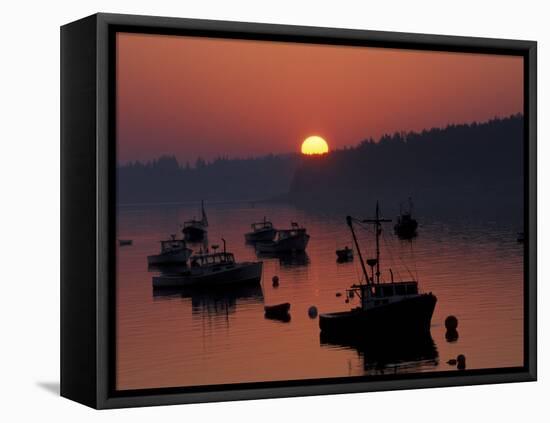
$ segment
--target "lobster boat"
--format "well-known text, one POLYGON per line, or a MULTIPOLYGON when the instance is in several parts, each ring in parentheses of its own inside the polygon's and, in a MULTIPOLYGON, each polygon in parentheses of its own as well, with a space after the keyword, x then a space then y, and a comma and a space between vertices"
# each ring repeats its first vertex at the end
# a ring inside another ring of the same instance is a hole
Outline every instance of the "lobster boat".
POLYGON ((430 332, 431 320, 437 300, 436 296, 431 293, 424 293, 419 290, 418 280, 395 281, 390 268, 391 280, 385 282, 381 281, 379 238, 382 231, 382 223, 391 221, 380 217, 377 203, 375 218, 359 221, 349 216, 345 219, 350 229, 360 262, 365 283, 353 284, 346 292, 348 299, 358 297, 360 302, 359 306, 348 311, 320 314, 319 319, 320 331, 326 335, 336 334, 351 337, 368 337, 378 335, 394 335, 400 333, 414 333, 421 334, 430 332), (354 221, 374 225, 376 258, 367 259, 367 264, 370 268, 370 276, 365 265, 353 226, 354 221))
POLYGON ((293 253, 306 251, 305 250, 309 242, 310 236, 305 228, 299 226, 297 222, 292 222, 290 229, 277 230, 274 239, 268 242, 260 242, 256 244, 256 249, 258 253, 265 254, 293 253))

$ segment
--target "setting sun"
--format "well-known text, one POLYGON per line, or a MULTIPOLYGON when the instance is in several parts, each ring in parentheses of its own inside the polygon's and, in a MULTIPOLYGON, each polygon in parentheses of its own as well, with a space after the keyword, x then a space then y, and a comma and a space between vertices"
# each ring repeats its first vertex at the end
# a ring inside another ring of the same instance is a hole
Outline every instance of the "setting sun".
POLYGON ((302 144, 301 149, 302 154, 309 155, 320 155, 328 153, 329 149, 328 144, 322 137, 318 136, 310 136, 304 140, 302 144))

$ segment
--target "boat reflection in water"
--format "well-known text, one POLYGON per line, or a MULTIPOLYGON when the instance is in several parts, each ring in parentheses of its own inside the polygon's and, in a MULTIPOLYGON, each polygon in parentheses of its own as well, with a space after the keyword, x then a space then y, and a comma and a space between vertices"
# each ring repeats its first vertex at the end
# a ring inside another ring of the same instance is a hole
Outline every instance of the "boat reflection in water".
POLYGON ((306 251, 301 252, 287 253, 283 254, 269 253, 261 253, 257 252, 256 256, 260 259, 277 259, 281 267, 295 267, 306 266, 310 264, 310 258, 306 251))
POLYGON ((153 296, 155 301, 165 301, 185 299, 191 299, 192 315, 202 315, 221 316, 235 313, 238 303, 244 302, 256 304, 263 304, 264 300, 262 289, 260 283, 248 283, 235 286, 227 287, 229 286, 209 287, 206 289, 202 287, 168 288, 153 288, 153 296))
POLYGON ((418 335, 402 335, 391 337, 364 337, 342 336, 332 333, 320 333, 320 343, 322 347, 337 347, 356 350, 363 361, 364 370, 368 374, 384 374, 414 372, 432 367, 437 367, 439 363, 439 355, 434 342, 429 332, 418 335))

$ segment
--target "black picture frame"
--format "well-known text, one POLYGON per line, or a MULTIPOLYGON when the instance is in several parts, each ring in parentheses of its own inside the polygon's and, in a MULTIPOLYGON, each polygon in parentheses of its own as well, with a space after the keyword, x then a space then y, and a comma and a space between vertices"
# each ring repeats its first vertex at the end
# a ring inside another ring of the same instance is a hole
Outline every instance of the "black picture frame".
POLYGON ((537 46, 535 41, 524 41, 326 28, 155 17, 98 13, 61 27, 61 395, 94 408, 110 408, 360 392, 513 382, 533 381, 537 378, 536 265, 536 188, 537 46), (525 170, 524 227, 526 231, 524 266, 524 367, 502 369, 466 370, 459 373, 439 372, 392 376, 367 376, 312 380, 248 383, 181 388, 168 388, 114 391, 115 339, 114 309, 115 305, 115 169, 115 119, 114 36, 117 31, 162 34, 174 34, 229 38, 341 45, 370 46, 407 49, 518 55, 524 57, 524 116, 525 170))

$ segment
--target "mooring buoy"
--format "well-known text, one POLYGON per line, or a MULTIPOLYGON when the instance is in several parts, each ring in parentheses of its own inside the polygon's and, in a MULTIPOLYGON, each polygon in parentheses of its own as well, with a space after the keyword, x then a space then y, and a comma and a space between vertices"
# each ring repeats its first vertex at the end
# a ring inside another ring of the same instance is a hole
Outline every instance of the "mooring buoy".
POLYGON ((455 316, 451 315, 449 315, 445 320, 445 326, 448 331, 456 331, 456 330, 458 326, 458 320, 455 316))
POLYGON ((315 306, 310 306, 308 310, 308 315, 311 319, 315 319, 317 317, 318 313, 317 307, 315 306))
POLYGON ((273 275, 272 282, 272 286, 274 287, 278 287, 279 285, 279 278, 276 274, 274 277, 273 275))

